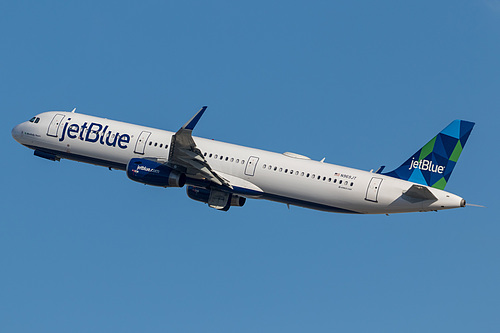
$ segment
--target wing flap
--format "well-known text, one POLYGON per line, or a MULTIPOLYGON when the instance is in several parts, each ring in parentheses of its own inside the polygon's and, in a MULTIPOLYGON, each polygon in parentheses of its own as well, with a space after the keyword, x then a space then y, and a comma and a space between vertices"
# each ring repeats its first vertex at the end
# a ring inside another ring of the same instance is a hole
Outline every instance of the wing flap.
POLYGON ((218 185, 232 187, 229 183, 212 169, 206 160, 201 151, 197 146, 192 136, 192 131, 207 108, 205 105, 185 124, 172 136, 170 148, 168 165, 177 170, 181 170, 188 176, 195 178, 205 178, 213 182, 218 185))

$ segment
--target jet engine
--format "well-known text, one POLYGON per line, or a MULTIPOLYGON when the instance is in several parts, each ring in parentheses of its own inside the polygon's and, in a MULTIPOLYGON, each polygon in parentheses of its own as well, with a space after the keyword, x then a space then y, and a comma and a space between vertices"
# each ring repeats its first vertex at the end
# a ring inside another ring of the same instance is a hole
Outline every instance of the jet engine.
POLYGON ((145 159, 134 158, 129 161, 126 169, 127 175, 131 180, 149 185, 165 187, 183 187, 186 181, 186 177, 185 174, 179 172, 165 165, 157 162, 145 159))
POLYGON ((246 202, 246 198, 233 194, 213 189, 209 189, 191 186, 187 186, 186 190, 188 197, 194 200, 206 203, 211 207, 220 210, 226 211, 232 206, 242 207, 246 202))

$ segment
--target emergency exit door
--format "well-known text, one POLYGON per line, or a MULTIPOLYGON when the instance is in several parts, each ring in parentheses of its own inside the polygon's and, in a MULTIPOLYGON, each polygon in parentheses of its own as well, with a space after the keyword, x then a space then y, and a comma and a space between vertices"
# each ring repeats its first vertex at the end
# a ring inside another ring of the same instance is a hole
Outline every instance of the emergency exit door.
POLYGON ((381 183, 383 179, 379 178, 373 177, 370 182, 367 189, 365 200, 376 202, 378 202, 378 195, 381 183))
POLYGON ((142 154, 143 156, 144 152, 145 146, 148 139, 151 134, 151 132, 146 131, 142 131, 139 136, 138 140, 137 140, 134 152, 138 154, 142 154))
POLYGON ((245 174, 249 176, 254 176, 255 169, 258 162, 259 158, 254 156, 250 156, 252 157, 249 157, 245 170, 245 174))
POLYGON ((50 136, 57 137, 58 135, 58 129, 62 121, 65 116, 62 114, 56 114, 53 118, 48 128, 47 135, 50 136))

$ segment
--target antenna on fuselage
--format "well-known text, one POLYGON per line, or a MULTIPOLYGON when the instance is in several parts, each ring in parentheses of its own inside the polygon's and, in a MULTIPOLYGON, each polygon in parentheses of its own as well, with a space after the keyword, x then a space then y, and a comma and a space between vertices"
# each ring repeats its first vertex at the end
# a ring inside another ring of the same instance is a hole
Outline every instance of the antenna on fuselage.
POLYGON ((71 112, 71 113, 75 113, 76 109, 76 106, 71 112))

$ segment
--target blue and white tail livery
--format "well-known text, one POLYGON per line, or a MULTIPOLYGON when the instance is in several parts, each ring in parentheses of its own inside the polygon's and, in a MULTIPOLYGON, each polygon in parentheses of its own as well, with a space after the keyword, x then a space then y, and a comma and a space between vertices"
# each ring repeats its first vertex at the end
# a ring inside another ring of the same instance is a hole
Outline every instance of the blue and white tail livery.
POLYGON ((166 187, 186 187, 188 197, 218 210, 227 211, 231 206, 242 207, 248 198, 269 200, 323 211, 358 214, 382 214, 430 211, 464 207, 466 201, 459 196, 443 191, 472 130, 474 123, 462 120, 454 121, 395 170, 387 173, 375 173, 312 160, 305 156, 288 152, 282 154, 191 136, 206 108, 204 107, 176 132, 161 130, 72 112, 60 111, 44 112, 14 127, 12 134, 15 140, 34 151, 34 155, 53 161, 68 159, 125 171, 131 180, 148 185, 166 187))
POLYGON ((416 183, 440 189, 444 189, 474 126, 474 123, 462 120, 456 120, 451 123, 411 157, 398 168, 386 174, 386 175, 416 183))

